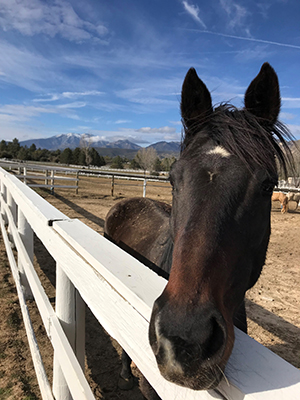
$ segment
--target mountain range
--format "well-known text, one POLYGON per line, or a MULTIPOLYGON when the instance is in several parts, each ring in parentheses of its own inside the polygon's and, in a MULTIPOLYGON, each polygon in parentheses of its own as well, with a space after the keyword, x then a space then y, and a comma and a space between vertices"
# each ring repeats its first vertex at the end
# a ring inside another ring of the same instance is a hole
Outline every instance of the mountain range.
MULTIPOLYGON (((95 147, 100 154, 103 148, 103 155, 107 155, 111 153, 115 153, 122 156, 122 152, 127 153, 134 153, 141 149, 142 147, 127 140, 120 140, 111 142, 103 140, 98 136, 85 136, 81 134, 71 133, 67 134, 62 134, 46 138, 25 140, 20 142, 20 145, 30 147, 33 143, 38 148, 52 150, 63 150, 66 148, 74 149, 78 147, 84 146, 83 142, 91 147, 95 147), (104 151, 104 149, 114 149, 114 152, 109 150, 104 151)), ((180 142, 171 142, 161 141, 146 147, 153 147, 160 155, 169 154, 178 154, 180 151, 180 142)))

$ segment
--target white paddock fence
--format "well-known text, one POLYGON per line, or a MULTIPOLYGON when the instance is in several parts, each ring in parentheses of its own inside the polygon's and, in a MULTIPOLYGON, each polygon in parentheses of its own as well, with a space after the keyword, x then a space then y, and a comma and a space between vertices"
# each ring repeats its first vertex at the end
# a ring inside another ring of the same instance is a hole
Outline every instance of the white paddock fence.
MULTIPOLYGON (((74 168, 58 166, 50 166, 39 163, 33 164, 29 163, 1 160, 0 158, 0 166, 14 172, 16 177, 17 177, 30 187, 49 188, 53 194, 55 188, 61 189, 59 188, 75 189, 77 195, 79 186, 79 176, 87 176, 108 178, 112 182, 107 182, 110 186, 110 190, 112 197, 114 194, 115 185, 130 186, 141 186, 142 188, 143 197, 146 197, 146 192, 147 182, 152 182, 168 183, 168 178, 160 176, 157 177, 149 175, 137 174, 130 174, 128 170, 113 170, 97 168, 80 167, 74 168), (142 182, 142 186, 135 183, 124 184, 124 180, 131 181, 142 182), (45 182, 39 183, 32 183, 40 180, 45 182), (70 176, 61 176, 65 174, 70 176), (54 175, 57 173, 61 175, 54 175), (76 183, 72 185, 73 181, 76 183)), ((155 184, 150 186, 154 188, 155 184)))
POLYGON ((77 400, 94 399, 92 392, 84 376, 84 312, 86 303, 106 331, 119 342, 159 394, 164 400, 229 399, 235 400, 250 399, 295 400, 300 398, 300 372, 295 368, 241 332, 236 329, 236 342, 225 372, 228 380, 221 383, 216 391, 195 391, 177 386, 163 379, 160 375, 156 365, 155 359, 148 342, 148 327, 153 303, 165 287, 166 281, 147 268, 100 235, 79 221, 70 219, 56 209, 16 178, 0 168, 1 196, 1 210, 0 221, 2 233, 13 275, 15 280, 29 343, 43 400, 63 400, 72 399, 77 400), (54 311, 33 267, 33 232, 37 235, 56 262, 56 310, 54 311), (31 291, 42 318, 46 331, 54 350, 54 376, 52 389, 48 381, 31 324, 30 317, 26 304, 26 296, 30 296, 31 291), (12 250, 11 240, 16 248, 18 256, 16 261, 12 250))
POLYGON ((143 192, 143 197, 146 197, 147 182, 154 182, 150 187, 158 187, 162 188, 162 185, 158 186, 155 183, 167 183, 170 189, 171 189, 168 178, 159 176, 157 177, 149 175, 144 175, 146 176, 135 174, 129 174, 127 171, 123 172, 118 172, 106 170, 106 171, 82 170, 80 170, 79 173, 81 175, 102 177, 111 178, 111 196, 115 195, 114 194, 114 190, 116 185, 124 186, 128 187, 129 186, 142 186, 143 192), (133 181, 142 182, 142 185, 138 185, 137 183, 127 183, 125 184, 121 181, 125 181, 123 180, 129 181, 133 181), (123 183, 116 183, 116 179, 117 180, 123 183))
POLYGON ((50 189, 53 194, 55 189, 56 188, 60 188, 75 189, 78 194, 79 169, 73 169, 57 166, 48 166, 40 164, 34 164, 15 162, 11 161, 11 162, 0 160, 0 166, 4 168, 8 168, 17 172, 15 176, 22 180, 26 184, 31 187, 37 187, 50 189), (43 181, 39 183, 32 183, 32 181, 43 181), (61 176, 63 175, 69 174, 72 176, 61 176), (59 173, 61 175, 55 175, 55 173, 59 173))

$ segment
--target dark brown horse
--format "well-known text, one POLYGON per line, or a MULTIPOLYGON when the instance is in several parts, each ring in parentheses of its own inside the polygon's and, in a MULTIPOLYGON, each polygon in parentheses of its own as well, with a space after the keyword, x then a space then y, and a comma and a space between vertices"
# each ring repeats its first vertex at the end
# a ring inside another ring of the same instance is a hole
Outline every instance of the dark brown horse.
MULTIPOLYGON (((150 267, 160 268, 169 279, 164 291, 154 304, 149 331, 149 338, 160 372, 167 380, 196 390, 214 388, 220 382, 234 343, 234 325, 247 332, 244 302, 245 292, 255 284, 264 265, 270 234, 271 195, 278 179, 276 160, 286 173, 286 165, 291 161, 285 138, 290 138, 288 132, 277 120, 280 108, 280 95, 277 75, 269 64, 265 63, 246 91, 244 108, 240 110, 226 104, 213 109, 209 91, 192 68, 188 71, 182 87, 181 112, 185 132, 180 158, 173 166, 169 176, 173 190, 172 209, 164 203, 142 198, 135 198, 123 201, 113 207, 106 218, 105 229, 106 236, 150 267)), ((122 376, 128 378, 129 361, 127 358, 127 369, 123 367, 122 376)), ((149 399, 158 398, 154 391, 149 399)))

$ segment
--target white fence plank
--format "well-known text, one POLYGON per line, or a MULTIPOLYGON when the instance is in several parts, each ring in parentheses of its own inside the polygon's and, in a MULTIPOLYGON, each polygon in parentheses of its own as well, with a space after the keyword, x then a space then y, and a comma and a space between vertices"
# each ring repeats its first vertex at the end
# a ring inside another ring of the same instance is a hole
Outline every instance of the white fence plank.
POLYGON ((79 187, 75 185, 63 185, 47 184, 34 184, 28 183, 28 186, 31 187, 49 188, 61 188, 76 189, 79 187))
MULTIPOLYGON (((4 207, 9 221, 12 227, 12 232, 17 249, 29 283, 36 302, 48 336, 50 339, 55 352, 74 400, 94 400, 94 397, 90 388, 87 383, 80 365, 76 357, 75 356, 71 346, 67 339, 62 327, 56 315, 44 290, 23 244, 18 234, 17 229, 12 223, 13 219, 8 206, 4 203, 4 207)), ((46 231, 45 226, 42 230, 46 231)))
MULTIPOLYGON (((57 262, 56 271, 56 287, 55 310, 56 314, 59 319, 63 329, 73 350, 75 346, 75 305, 76 307, 75 298, 75 288, 58 263, 57 262)), ((53 374, 53 392, 56 399, 72 400, 68 386, 59 363, 56 351, 54 355, 53 374)))
POLYGON ((230 387, 224 381, 218 388, 227 398, 237 400, 241 399, 262 400, 273 400, 278 399, 283 400, 287 399, 292 400, 296 400, 300 398, 300 371, 272 352, 239 330, 235 328, 235 333, 236 339, 233 351, 227 366, 225 372, 230 381, 230 387), (243 397, 240 396, 243 392, 243 397))
MULTIPOLYGON (((75 181, 79 181, 79 178, 67 177, 54 175, 53 179, 54 178, 56 180, 75 181)), ((26 178, 34 180, 45 180, 45 175, 39 174, 41 175, 33 175, 29 174, 25 176, 27 177, 26 178)), ((24 178, 24 175, 13 175, 16 176, 18 178, 24 178)), ((49 179, 48 177, 47 181, 49 179)))
POLYGON ((98 272, 124 297, 132 304, 134 304, 135 309, 149 321, 153 303, 163 290, 167 282, 164 278, 160 277, 141 263, 87 226, 77 219, 65 221, 58 221, 53 224, 53 228, 57 232, 88 262, 92 265, 94 269, 98 272))
MULTIPOLYGON (((85 355, 85 343, 84 339, 85 325, 85 305, 74 286, 58 263, 57 265, 56 270, 56 293, 55 310, 56 314, 59 319, 63 329, 82 369, 84 369, 85 355)), ((58 361, 56 353, 54 356, 53 379, 53 390, 56 399, 71 399, 71 394, 68 388, 68 385, 62 373, 61 367, 58 361)))
MULTIPOLYGON (((23 243, 29 258, 33 264, 34 256, 34 234, 32 229, 25 217, 20 207, 18 207, 18 232, 23 243)), ((25 296, 26 299, 32 299, 32 293, 29 285, 27 279, 20 257, 20 255, 18 252, 18 265, 20 277, 22 283, 25 296)))
POLYGON ((9 190, 13 195, 15 202, 22 208, 22 212, 34 231, 36 231, 35 227, 48 226, 49 222, 53 220, 69 219, 68 217, 46 201, 31 189, 18 180, 17 178, 6 172, 1 169, 1 175, 2 181, 5 181, 5 189, 9 190))
POLYGON ((18 269, 13 255, 8 237, 5 233, 5 229, 4 222, 1 215, 0 218, 0 222, 2 234, 10 264, 12 272, 15 282, 20 304, 21 311, 28 340, 29 345, 36 374, 39 386, 42 396, 44 400, 53 400, 53 398, 51 390, 40 353, 39 349, 34 332, 31 322, 22 287, 20 278, 18 273, 18 269))

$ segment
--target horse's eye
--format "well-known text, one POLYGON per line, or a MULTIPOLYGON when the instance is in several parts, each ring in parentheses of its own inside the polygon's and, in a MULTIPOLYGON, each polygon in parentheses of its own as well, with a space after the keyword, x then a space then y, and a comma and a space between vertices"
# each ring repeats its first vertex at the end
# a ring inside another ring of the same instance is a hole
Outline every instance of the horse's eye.
POLYGON ((272 194, 275 186, 275 183, 269 182, 264 182, 262 186, 262 190, 263 194, 270 195, 272 194))
POLYGON ((169 175, 169 181, 172 187, 173 189, 174 187, 174 180, 172 176, 173 175, 169 175))
POLYGON ((175 184, 174 185, 174 180, 170 178, 169 180, 172 187, 172 193, 173 195, 176 191, 175 184))

